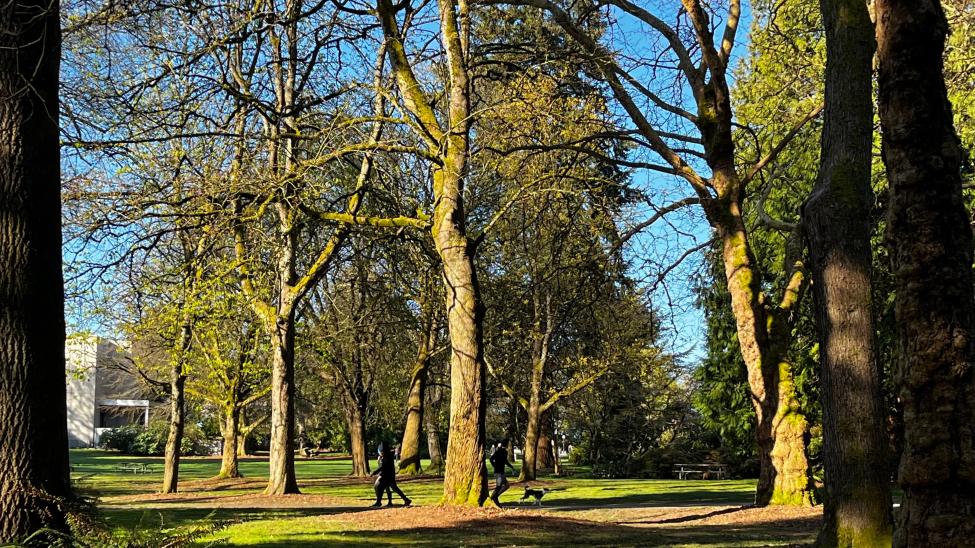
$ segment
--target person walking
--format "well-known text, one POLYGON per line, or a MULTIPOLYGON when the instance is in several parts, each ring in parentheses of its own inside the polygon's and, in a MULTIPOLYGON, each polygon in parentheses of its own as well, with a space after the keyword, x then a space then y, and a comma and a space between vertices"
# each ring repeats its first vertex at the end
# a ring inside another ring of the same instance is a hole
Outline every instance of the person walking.
POLYGON ((500 495, 504 493, 510 486, 506 476, 506 468, 511 468, 512 472, 516 472, 513 465, 509 462, 508 457, 507 446, 508 440, 505 439, 497 445, 489 460, 494 468, 496 479, 495 489, 492 493, 491 498, 498 507, 502 506, 499 499, 500 495))
POLYGON ((372 475, 379 475, 374 485, 376 497, 373 507, 381 507, 383 493, 387 491, 388 501, 387 506, 392 506, 392 498, 391 491, 395 491, 404 501, 404 506, 410 506, 412 502, 398 487, 396 483, 396 468, 393 451, 386 446, 380 445, 378 455, 378 467, 372 475))

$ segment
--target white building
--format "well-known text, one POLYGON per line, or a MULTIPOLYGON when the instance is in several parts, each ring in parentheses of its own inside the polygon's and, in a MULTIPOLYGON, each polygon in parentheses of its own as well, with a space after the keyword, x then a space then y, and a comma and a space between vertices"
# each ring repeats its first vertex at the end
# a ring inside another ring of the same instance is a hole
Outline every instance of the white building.
POLYGON ((109 429, 130 424, 148 425, 151 400, 145 398, 146 392, 132 372, 131 362, 124 349, 107 340, 95 337, 70 337, 66 343, 66 362, 67 422, 70 447, 97 447, 101 433, 109 429))

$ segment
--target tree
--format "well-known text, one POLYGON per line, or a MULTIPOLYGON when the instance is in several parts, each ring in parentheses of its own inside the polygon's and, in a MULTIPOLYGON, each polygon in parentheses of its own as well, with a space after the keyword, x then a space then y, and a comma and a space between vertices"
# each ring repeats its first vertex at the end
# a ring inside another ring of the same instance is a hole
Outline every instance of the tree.
POLYGON ((730 309, 730 297, 724 283, 718 249, 712 249, 706 256, 706 264, 711 272, 703 273, 697 282, 698 304, 706 318, 706 354, 692 375, 697 384, 693 398, 695 407, 700 414, 705 428, 717 434, 735 460, 727 463, 733 465, 746 461, 755 456, 754 438, 755 418, 748 385, 747 371, 738 346, 735 322, 730 309))
POLYGON ((961 170, 962 156, 943 77, 943 52, 948 29, 941 3, 930 0, 881 0, 876 3, 878 76, 878 105, 883 135, 883 157, 890 185, 887 240, 896 287, 895 298, 901 360, 896 379, 904 420, 904 447, 898 471, 898 483, 905 493, 894 532, 894 546, 975 545, 975 394, 975 346, 975 297, 973 293, 973 244, 969 216, 962 197, 961 170))
POLYGON ((679 365, 674 356, 666 353, 659 346, 660 329, 659 320, 643 294, 633 289, 631 280, 624 280, 614 291, 603 297, 585 312, 573 331, 582 354, 577 358, 603 363, 606 371, 561 410, 561 415, 569 417, 567 432, 577 446, 570 458, 577 462, 591 465, 596 477, 628 477, 660 472, 659 463, 669 468, 673 461, 660 463, 654 458, 676 438, 689 433, 681 418, 694 412, 689 407, 679 365))
POLYGON ((404 294, 392 283, 394 276, 381 268, 382 264, 397 264, 397 259, 381 259, 379 254, 390 248, 355 238, 350 243, 352 256, 346 264, 338 265, 326 290, 328 299, 313 299, 305 313, 309 321, 311 340, 307 343, 319 364, 319 374, 337 389, 345 417, 353 463, 352 475, 363 477, 369 474, 366 432, 368 420, 372 410, 374 393, 388 392, 393 383, 401 378, 395 372, 405 368, 405 358, 401 350, 409 345, 407 325, 411 319, 404 294))
MULTIPOLYGON (((664 47, 644 52, 642 61, 655 67, 652 71, 641 70, 641 62, 625 65, 629 55, 619 55, 588 33, 581 21, 589 17, 590 10, 568 10, 552 0, 490 0, 492 4, 530 5, 544 10, 591 57, 598 77, 607 85, 632 127, 619 130, 622 137, 640 136, 634 144, 646 147, 662 160, 662 164, 628 161, 624 165, 682 178, 690 187, 694 195, 656 208, 656 213, 624 234, 627 240, 669 213, 693 205, 700 205, 722 248, 722 261, 756 414, 760 467, 755 503, 809 505, 813 501, 805 439, 809 424, 799 405, 792 364, 788 360, 792 323, 807 281, 802 255, 791 254, 787 257, 785 282, 773 298, 766 275, 756 258, 745 216, 747 187, 777 157, 800 129, 820 112, 821 106, 795 116, 792 130, 762 156, 744 164, 736 154, 732 104, 728 74, 741 13, 741 2, 731 0, 721 24, 701 0, 683 0, 682 9, 692 32, 671 26, 653 12, 628 0, 612 0, 611 5, 660 37, 664 47), (682 96, 655 86, 656 75, 665 67, 686 88, 682 96), (694 113, 683 106, 685 97, 692 97, 694 113), (685 43, 685 36, 693 36, 690 44, 685 43), (669 102, 663 94, 674 94, 669 102)), ((707 241, 687 252, 705 248, 707 241)), ((649 48, 655 47, 655 41, 644 41, 649 48)))
POLYGON ((431 364, 438 338, 439 324, 434 299, 438 294, 433 286, 435 279, 432 271, 426 269, 423 265, 420 270, 418 283, 419 287, 415 297, 418 309, 417 354, 410 375, 410 382, 407 403, 406 418, 400 448, 399 472, 409 475, 415 475, 423 472, 420 463, 420 443, 426 405, 426 396, 431 364))
POLYGON ((267 414, 247 422, 245 411, 257 401, 266 397, 271 388, 268 382, 266 339, 261 336, 261 330, 238 289, 235 280, 218 278, 209 280, 197 307, 197 319, 194 324, 189 358, 195 364, 186 384, 186 393, 216 409, 220 432, 223 438, 221 466, 217 478, 242 478, 239 466, 239 458, 247 434, 266 419, 267 414))
POLYGON ((871 237, 870 212, 872 208, 871 165, 873 124, 872 89, 873 28, 865 2, 857 0, 822 0, 821 6, 826 32, 825 112, 819 178, 803 209, 803 223, 811 255, 812 284, 820 346, 826 495, 823 528, 817 543, 822 546, 858 546, 888 544, 892 527, 885 421, 880 370, 876 361, 871 283, 871 237))
POLYGON ((4 312, 0 317, 0 414, 0 439, 4 440, 0 455, 0 542, 15 542, 42 528, 66 530, 66 500, 70 495, 65 401, 64 298, 61 265, 59 117, 58 102, 60 37, 59 2, 28 1, 7 3, 0 8, 0 94, 0 140, 4 151, 0 168, 0 198, 3 214, 0 218, 0 284, 4 312))
POLYGON ((435 161, 433 169, 434 206, 430 229, 442 267, 447 323, 451 345, 451 403, 443 502, 452 505, 481 505, 487 498, 487 474, 484 462, 486 409, 484 395, 486 368, 483 351, 483 322, 484 310, 474 262, 476 243, 467 233, 467 218, 464 206, 464 182, 467 175, 472 121, 470 75, 469 71, 470 7, 466 0, 439 0, 437 6, 440 33, 447 65, 447 112, 445 121, 438 120, 433 99, 424 92, 407 52, 397 15, 405 6, 395 6, 388 0, 378 0, 377 11, 385 39, 392 72, 405 109, 415 118, 417 132, 435 161))

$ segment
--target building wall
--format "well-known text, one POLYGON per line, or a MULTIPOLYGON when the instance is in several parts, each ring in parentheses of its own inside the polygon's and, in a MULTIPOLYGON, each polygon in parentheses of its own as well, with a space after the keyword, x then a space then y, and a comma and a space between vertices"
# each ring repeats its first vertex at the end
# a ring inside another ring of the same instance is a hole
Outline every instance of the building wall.
POLYGON ((95 433, 97 408, 96 403, 96 366, 98 351, 98 341, 94 338, 69 338, 66 343, 66 394, 68 437, 69 447, 90 447, 94 445, 96 437, 95 433))

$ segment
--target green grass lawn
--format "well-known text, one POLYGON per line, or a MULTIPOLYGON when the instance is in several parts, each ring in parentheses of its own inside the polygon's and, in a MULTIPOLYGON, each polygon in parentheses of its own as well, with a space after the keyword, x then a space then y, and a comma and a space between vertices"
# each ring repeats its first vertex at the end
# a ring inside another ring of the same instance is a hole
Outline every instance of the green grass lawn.
POLYGON ((400 478, 399 485, 418 507, 370 510, 373 496, 371 478, 350 478, 351 462, 346 458, 296 459, 296 474, 304 496, 270 498, 260 496, 267 473, 267 459, 256 457, 240 461, 245 480, 205 481, 215 476, 221 464, 218 458, 184 458, 180 465, 181 495, 175 497, 156 495, 162 478, 162 458, 126 456, 99 450, 72 450, 72 477, 81 492, 98 497, 101 514, 116 531, 164 530, 177 531, 207 524, 219 524, 219 529, 199 544, 218 542, 222 545, 271 547, 393 544, 427 546, 554 545, 633 546, 653 545, 722 546, 765 546, 809 540, 808 524, 776 523, 736 527, 731 525, 697 526, 694 520, 705 519, 718 507, 720 514, 751 502, 755 480, 606 480, 578 476, 565 478, 543 477, 536 483, 552 490, 545 496, 543 513, 515 504, 524 486, 516 484, 501 499, 512 509, 504 511, 480 509, 457 512, 436 507, 442 492, 441 477, 400 478), (147 474, 118 471, 117 465, 131 462, 151 464, 155 470, 147 474), (673 524, 686 519, 687 526, 673 524))

